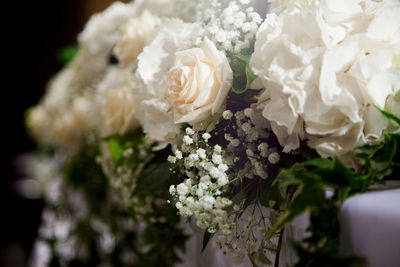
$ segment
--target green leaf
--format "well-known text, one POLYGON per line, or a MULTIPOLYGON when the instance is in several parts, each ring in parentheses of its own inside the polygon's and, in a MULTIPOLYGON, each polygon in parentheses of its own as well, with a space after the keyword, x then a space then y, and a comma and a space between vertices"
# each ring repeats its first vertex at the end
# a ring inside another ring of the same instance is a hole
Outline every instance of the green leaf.
POLYGON ((112 157, 115 162, 119 162, 123 157, 123 149, 118 140, 116 137, 111 137, 108 142, 109 144, 109 151, 112 157))
POLYGON ((253 267, 257 267, 258 265, 256 263, 256 259, 257 253, 255 252, 250 253, 252 254, 248 253, 248 257, 250 260, 253 266, 253 267))
POLYGON ((395 125, 398 127, 400 127, 400 118, 391 113, 384 110, 379 107, 380 106, 374 105, 375 107, 376 108, 381 112, 384 117, 390 121, 395 125))
POLYGON ((249 65, 249 60, 250 62, 251 55, 236 54, 238 55, 233 55, 231 59, 231 67, 233 71, 233 78, 232 91, 237 94, 242 94, 247 91, 250 87, 252 83, 257 77, 252 71, 249 65))
POLYGON ((208 229, 206 229, 203 236, 203 241, 201 253, 201 255, 207 246, 210 240, 211 240, 215 233, 210 233, 209 234, 208 229))
POLYGON ((334 163, 332 160, 324 158, 317 158, 310 160, 303 163, 306 166, 312 166, 321 168, 326 169, 333 169, 334 165, 334 163))
POLYGON ((258 259, 259 259, 261 263, 268 265, 272 265, 272 263, 267 257, 264 253, 263 249, 262 248, 261 246, 260 249, 258 251, 258 259))
POLYGON ((64 65, 68 65, 76 56, 78 52, 78 47, 76 46, 68 46, 58 50, 57 54, 57 58, 61 64, 62 63, 64 65))

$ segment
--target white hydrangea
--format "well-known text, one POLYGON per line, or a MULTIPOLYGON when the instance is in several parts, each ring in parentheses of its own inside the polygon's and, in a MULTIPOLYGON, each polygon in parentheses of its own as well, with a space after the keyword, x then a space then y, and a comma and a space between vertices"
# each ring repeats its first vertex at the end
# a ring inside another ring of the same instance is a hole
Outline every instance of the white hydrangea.
POLYGON ((388 125, 373 105, 384 108, 388 98, 400 89, 400 67, 395 64, 400 48, 400 2, 394 0, 382 1, 360 0, 315 0, 305 7, 302 3, 306 1, 291 1, 281 13, 270 13, 258 31, 255 50, 250 63, 253 72, 260 78, 267 89, 260 99, 259 105, 264 106, 263 115, 270 121, 274 132, 286 152, 298 148, 300 139, 308 139, 311 147, 316 149, 321 156, 328 157, 335 155, 350 160, 347 155, 356 146, 382 138, 382 131, 388 125))

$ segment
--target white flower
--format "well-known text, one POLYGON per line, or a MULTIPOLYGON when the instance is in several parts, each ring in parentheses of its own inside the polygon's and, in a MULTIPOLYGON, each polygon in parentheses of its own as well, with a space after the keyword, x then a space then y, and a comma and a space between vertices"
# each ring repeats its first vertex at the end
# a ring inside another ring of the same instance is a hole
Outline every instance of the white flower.
POLYGON ((174 113, 168 98, 168 72, 174 65, 176 52, 186 49, 191 44, 191 40, 198 35, 201 30, 200 25, 196 23, 185 23, 177 19, 164 19, 151 42, 144 48, 142 53, 138 57, 138 65, 136 73, 132 80, 132 88, 138 99, 136 107, 136 115, 141 124, 146 135, 150 142, 158 141, 162 145, 166 145, 179 135, 180 131, 180 124, 176 124, 174 120, 174 113))
POLYGON ((179 183, 176 189, 178 194, 181 195, 186 195, 188 193, 189 189, 184 183, 181 183, 180 185, 179 183))
POLYGON ((271 153, 268 157, 268 161, 272 164, 277 164, 280 160, 280 155, 276 152, 271 153))
POLYGON ((251 68, 262 81, 267 90, 259 98, 259 105, 264 107, 263 116, 271 121, 272 129, 286 152, 298 148, 300 139, 309 139, 309 145, 317 150, 320 155, 326 157, 336 155, 345 157, 352 147, 382 138, 382 131, 387 125, 373 106, 375 104, 384 109, 386 99, 400 89, 400 68, 393 62, 400 49, 400 3, 394 0, 382 1, 356 0, 315 0, 307 8, 295 3, 289 5, 279 14, 270 13, 258 31, 255 50, 250 62, 251 68))
POLYGON ((182 153, 181 151, 177 150, 173 153, 175 153, 175 157, 178 159, 182 159, 183 158, 182 153))
POLYGON ((217 165, 222 164, 222 156, 219 154, 213 153, 212 158, 213 163, 217 165))
POLYGON ((221 172, 225 172, 229 169, 227 165, 225 164, 219 164, 218 168, 221 172))
POLYGON ((209 172, 212 177, 217 178, 221 177, 223 174, 218 168, 214 167, 213 167, 211 168, 210 168, 209 172))
POLYGON ((176 163, 177 158, 173 156, 169 155, 167 159, 168 161, 169 162, 173 164, 176 163))
POLYGON ((187 135, 186 134, 183 138, 184 143, 187 145, 189 145, 193 143, 193 139, 191 138, 187 135))
POLYGON ((79 71, 78 73, 82 78, 86 84, 93 86, 99 81, 107 67, 108 58, 113 47, 117 42, 119 33, 118 29, 127 22, 130 18, 135 17, 140 12, 134 2, 126 4, 120 2, 116 2, 109 6, 107 9, 100 13, 93 15, 87 23, 83 31, 78 35, 79 53, 74 63, 79 71))
POLYGON ((70 110, 66 111, 62 114, 59 114, 59 117, 55 120, 53 129, 55 142, 62 147, 69 150, 71 149, 73 150, 79 148, 83 139, 85 133, 88 127, 89 118, 91 118, 92 112, 91 110, 93 106, 90 104, 94 101, 88 96, 79 96, 71 102, 70 110))
POLYGON ((169 193, 172 195, 174 195, 176 191, 175 185, 171 185, 169 189, 169 193))
POLYGON ((220 175, 222 176, 218 177, 217 182, 220 186, 222 186, 226 185, 229 181, 226 175, 220 175))
POLYGON ((49 112, 43 105, 39 105, 32 108, 29 112, 28 123, 28 127, 30 135, 38 142, 42 143, 46 143, 50 141, 51 135, 49 132, 49 128, 51 127, 51 117, 49 112))
POLYGON ((188 127, 185 129, 186 134, 189 135, 194 135, 195 133, 195 132, 192 128, 188 127))
POLYGON ((119 39, 114 49, 114 55, 118 58, 120 66, 129 66, 137 60, 137 57, 142 51, 145 46, 149 42, 154 30, 156 26, 160 21, 159 19, 146 10, 140 17, 130 19, 120 32, 119 39))
POLYGON ((214 146, 214 151, 217 153, 221 153, 222 151, 222 150, 221 146, 217 145, 214 146))
POLYGON ((190 161, 195 162, 199 160, 199 156, 196 154, 190 154, 188 158, 190 161))
POLYGON ((207 155, 206 157, 206 151, 204 149, 200 148, 199 147, 196 152, 198 156, 202 159, 206 159, 207 155))
POLYGON ((228 60, 223 52, 217 50, 214 44, 206 38, 200 48, 194 48, 177 52, 175 59, 175 65, 169 72, 169 88, 168 93, 169 99, 174 111, 174 115, 175 123, 180 123, 187 122, 193 124, 206 120, 219 111, 224 103, 230 88, 233 77, 228 60))
POLYGON ((230 120, 231 119, 233 115, 231 111, 230 110, 226 110, 222 113, 222 117, 226 120, 230 120))
POLYGON ((211 137, 212 136, 208 133, 204 133, 202 136, 203 139, 207 142, 211 137))
POLYGON ((99 93, 99 100, 101 104, 100 109, 100 113, 102 116, 102 120, 98 122, 102 131, 103 136, 108 136, 114 134, 124 134, 134 130, 139 126, 138 122, 135 116, 136 97, 133 93, 128 83, 128 78, 129 72, 125 70, 116 68, 111 68, 108 72, 104 80, 100 83, 98 91, 99 93))

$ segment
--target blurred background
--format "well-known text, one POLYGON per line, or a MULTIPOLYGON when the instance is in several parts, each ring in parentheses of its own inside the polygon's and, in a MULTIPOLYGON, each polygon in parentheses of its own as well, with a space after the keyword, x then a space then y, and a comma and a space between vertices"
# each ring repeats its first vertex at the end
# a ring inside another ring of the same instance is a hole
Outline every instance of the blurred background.
POLYGON ((53 75, 63 67, 56 57, 57 51, 66 46, 76 44, 77 35, 83 28, 85 23, 91 15, 105 9, 115 0, 42 0, 40 1, 7 1, 3 5, 1 40, 4 57, 2 63, 5 74, 3 71, 2 92, 3 92, 1 110, 3 121, 1 125, 2 140, 1 151, 0 206, 0 266, 27 266, 33 242, 37 234, 43 203, 39 196, 21 194, 20 186, 25 177, 22 171, 15 163, 16 157, 34 150, 35 146, 28 136, 24 124, 24 112, 39 101, 44 92, 46 84, 53 75))

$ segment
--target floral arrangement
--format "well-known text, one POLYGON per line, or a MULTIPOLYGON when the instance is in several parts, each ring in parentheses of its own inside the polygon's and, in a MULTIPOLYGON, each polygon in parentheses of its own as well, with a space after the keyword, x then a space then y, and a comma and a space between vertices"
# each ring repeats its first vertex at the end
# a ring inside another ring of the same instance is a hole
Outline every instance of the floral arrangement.
POLYGON ((254 266, 279 265, 286 226, 304 212, 310 217, 306 237, 292 242, 298 256, 296 266, 357 266, 363 259, 340 254, 338 210, 345 199, 387 179, 399 179, 400 157, 400 23, 400 2, 396 0, 272 0, 268 1, 166 0, 138 0, 126 4, 116 3, 91 18, 78 38, 78 48, 64 50, 65 68, 53 78, 42 101, 27 112, 27 127, 40 148, 29 160, 29 171, 41 182, 47 204, 35 249, 39 255, 32 265, 70 266, 74 264, 114 266, 171 266, 180 261, 188 237, 184 226, 193 223, 204 230, 203 250, 209 244, 229 255, 235 264, 241 264, 246 256, 254 266))

